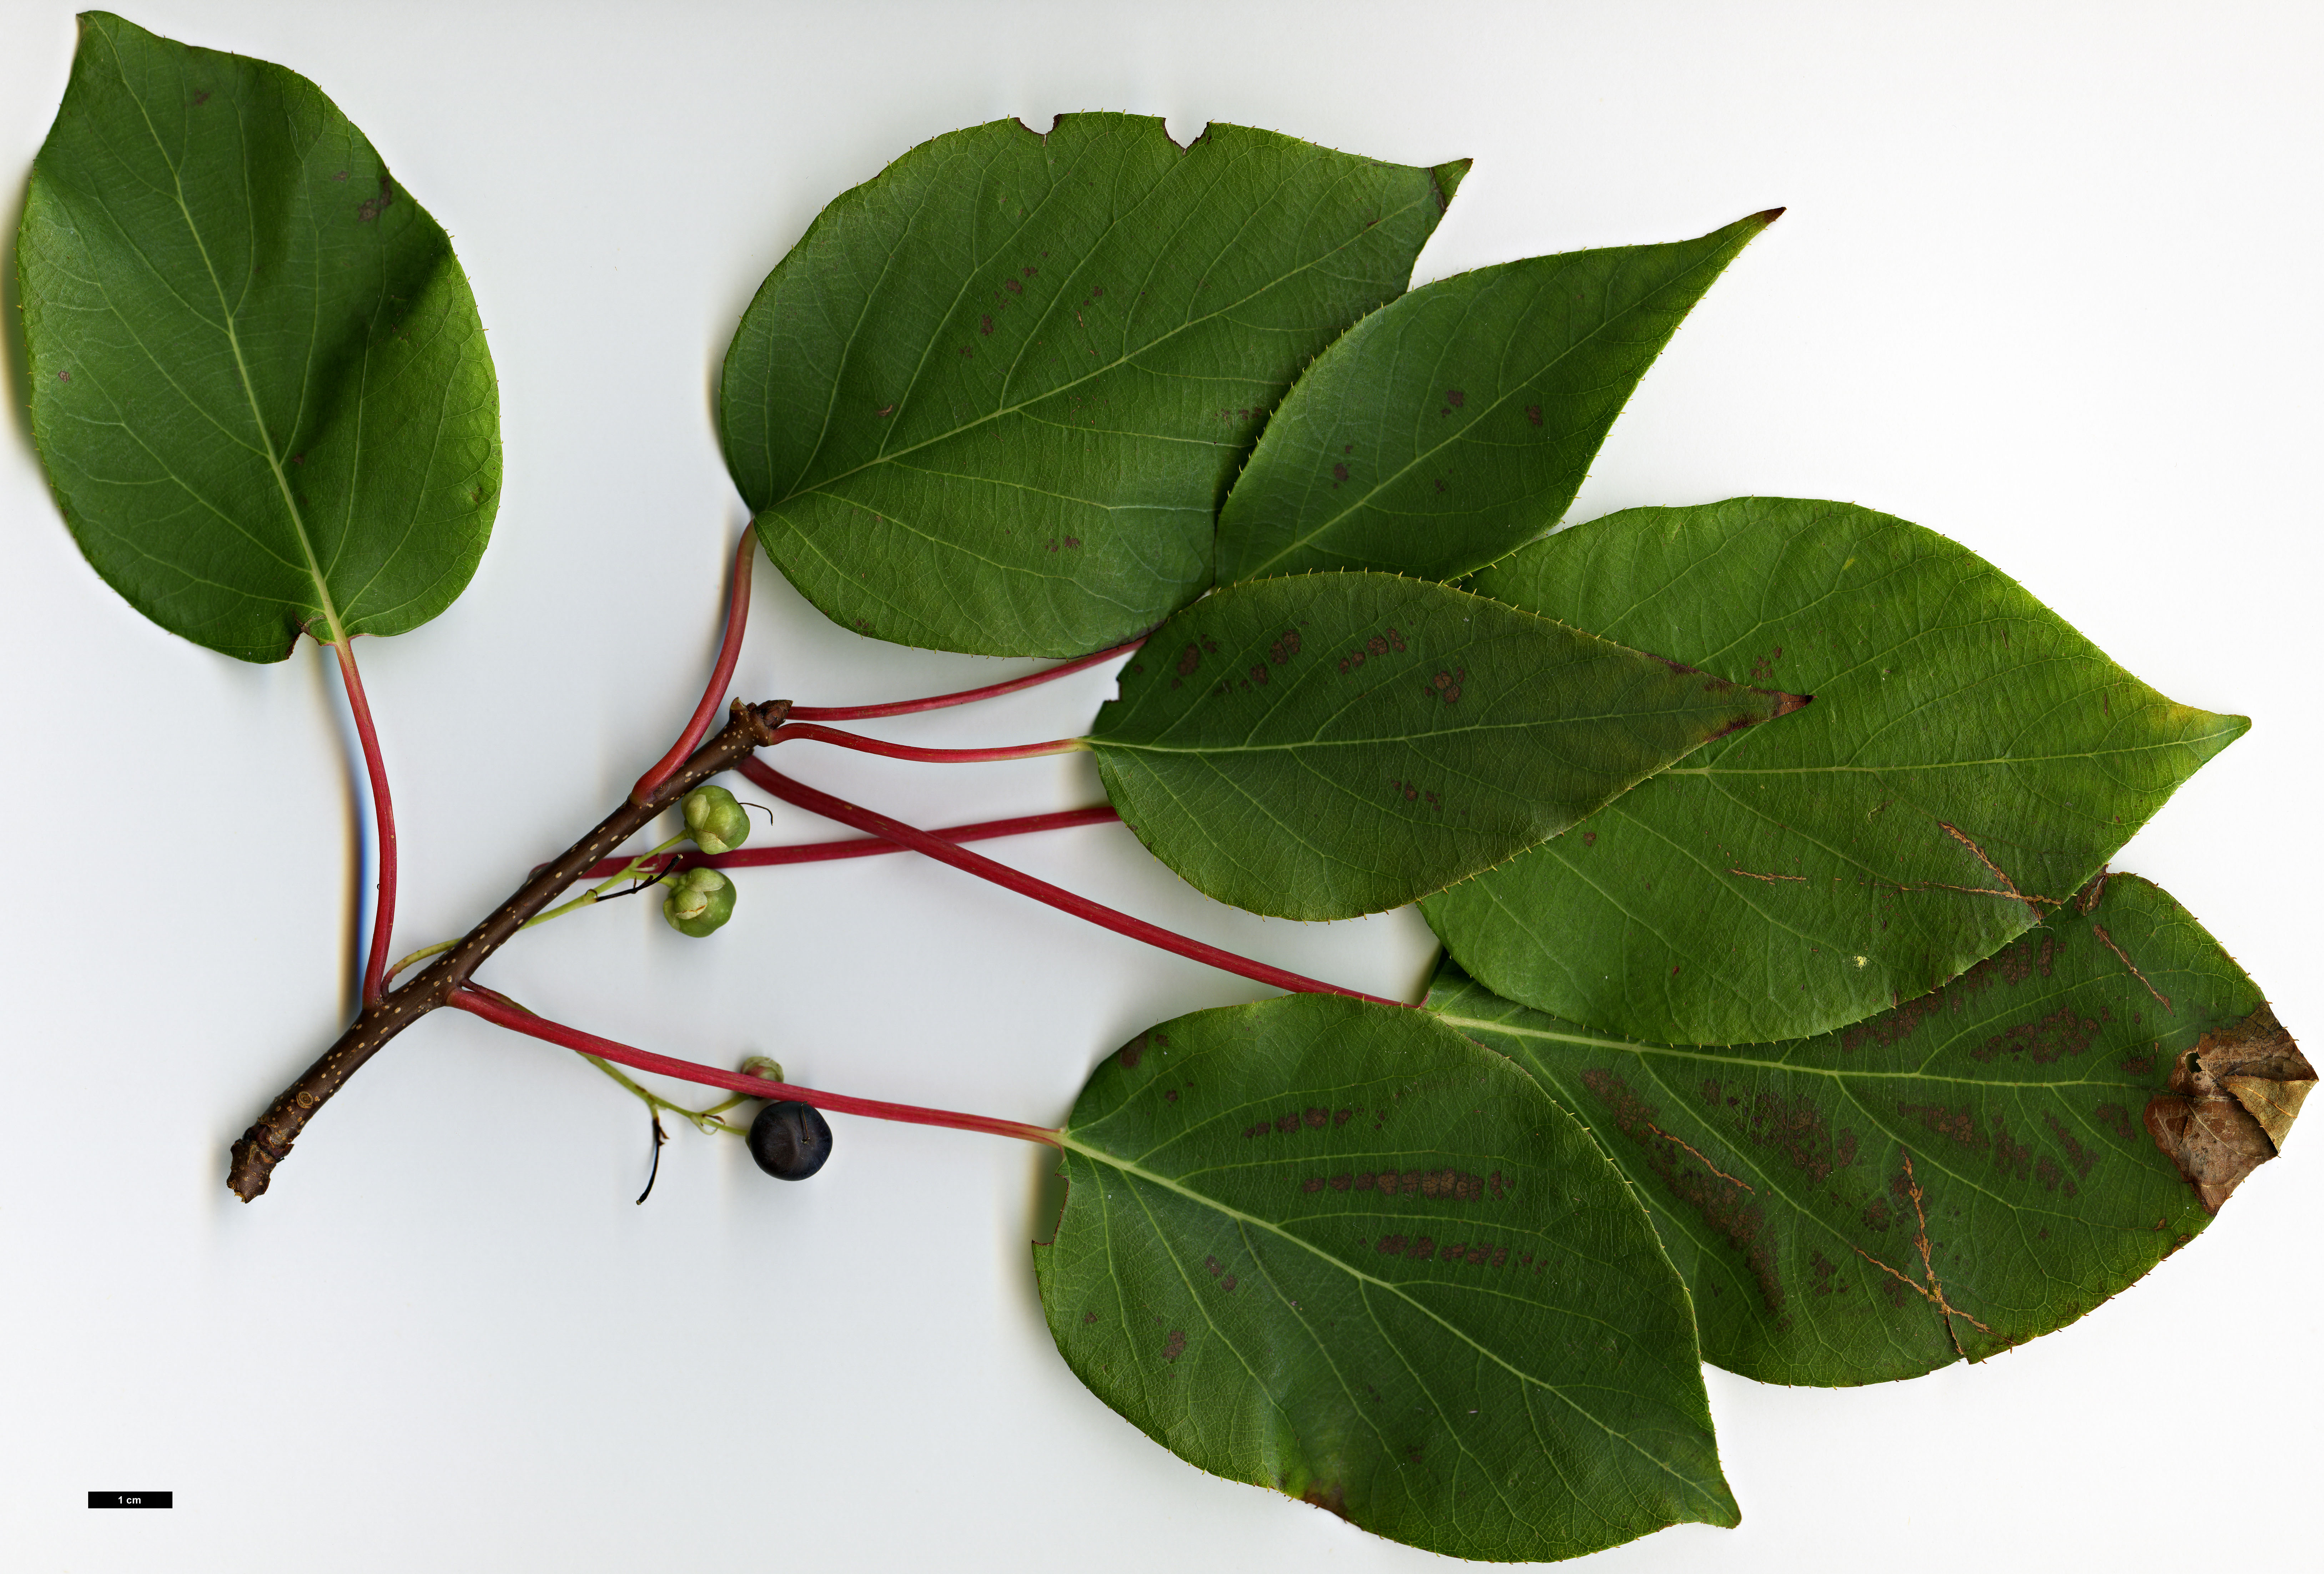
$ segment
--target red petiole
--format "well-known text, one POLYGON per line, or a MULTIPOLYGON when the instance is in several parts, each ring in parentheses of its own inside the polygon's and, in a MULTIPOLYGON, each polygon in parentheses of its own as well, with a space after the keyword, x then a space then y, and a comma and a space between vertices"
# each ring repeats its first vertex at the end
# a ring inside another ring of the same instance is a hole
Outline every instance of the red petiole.
MULTIPOLYGON (((716 855, 677 851, 639 863, 638 871, 642 877, 665 873, 674 867, 706 867, 723 870, 779 866, 902 852, 910 850, 882 838, 869 836, 767 848, 748 848, 716 855)), ((1117 822, 1120 816, 1109 805, 973 824, 932 830, 927 834, 954 843, 1117 822)), ((586 879, 607 879, 631 868, 632 860, 614 856, 592 866, 580 878, 586 879)))
POLYGON ((735 768, 751 781, 788 803, 894 842, 1112 931, 1167 951, 1287 991, 1333 994, 1399 1007, 1402 1003, 1309 978, 1176 934, 1072 893, 887 815, 843 800, 785 777, 756 757, 745 757, 735 768))
POLYGON ((1060 678, 1135 651, 1145 640, 1141 638, 1023 677, 967 690, 920 699, 867 705, 827 707, 793 706, 788 713, 791 720, 804 722, 856 721, 921 713, 968 704, 1016 692, 1060 678))
POLYGON ((866 738, 823 726, 787 723, 775 730, 776 743, 794 741, 818 741, 884 757, 927 763, 985 763, 1034 758, 1086 750, 1088 744, 1080 738, 1056 740, 1033 744, 969 750, 920 748, 866 738))
POLYGON ((447 1003, 510 1030, 635 1069, 743 1093, 760 1099, 801 1102, 821 1109, 907 1123, 981 1132, 1058 1146, 1057 1131, 1025 1122, 835 1094, 723 1070, 639 1049, 558 1024, 521 1008, 502 998, 471 987, 453 991, 447 1003))
POLYGON ((669 778, 700 744, 715 715, 720 712, 738 659, 748 615, 751 579, 756 548, 754 529, 746 525, 737 550, 732 579, 724 633, 713 672, 700 701, 684 732, 666 755, 637 780, 629 796, 632 803, 646 804, 654 788, 669 778))
POLYGON ((352 635, 331 646, 336 655, 364 759, 374 808, 378 864, 377 897, 362 988, 362 1001, 366 1007, 378 1003, 383 993, 397 893, 398 850, 392 799, 383 757, 368 701, 352 650, 352 635))

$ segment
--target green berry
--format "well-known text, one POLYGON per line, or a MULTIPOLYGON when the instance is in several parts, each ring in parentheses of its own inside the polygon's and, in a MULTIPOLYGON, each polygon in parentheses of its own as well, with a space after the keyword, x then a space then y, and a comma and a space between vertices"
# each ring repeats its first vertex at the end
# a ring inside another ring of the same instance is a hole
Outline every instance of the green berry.
POLYGON ((696 788, 683 799, 682 811, 688 834, 704 852, 716 854, 732 851, 748 842, 751 827, 747 813, 731 793, 723 787, 706 786, 696 788))
POLYGON ((729 920, 734 905, 735 888, 726 877, 715 870, 697 868, 687 871, 675 879, 662 906, 665 918, 679 933, 694 937, 706 937, 729 920))

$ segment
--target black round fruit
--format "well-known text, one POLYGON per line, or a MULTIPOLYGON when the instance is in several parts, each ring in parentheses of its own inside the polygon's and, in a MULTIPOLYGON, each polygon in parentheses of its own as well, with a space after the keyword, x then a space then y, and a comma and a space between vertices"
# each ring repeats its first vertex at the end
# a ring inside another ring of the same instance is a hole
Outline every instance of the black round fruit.
POLYGON ((831 1130, 820 1111, 808 1105, 792 1100, 768 1103, 754 1118, 748 1134, 748 1146, 753 1160, 762 1171, 779 1179, 801 1181, 815 1174, 829 1157, 833 1142, 831 1130))

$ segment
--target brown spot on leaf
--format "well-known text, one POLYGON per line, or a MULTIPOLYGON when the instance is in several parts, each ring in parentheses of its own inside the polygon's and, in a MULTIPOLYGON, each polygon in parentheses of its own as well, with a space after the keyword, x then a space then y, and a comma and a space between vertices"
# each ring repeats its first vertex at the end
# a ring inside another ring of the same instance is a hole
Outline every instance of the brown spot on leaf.
POLYGON ((1542 425, 1542 413, 1540 405, 1527 405, 1525 410, 1526 417, 1531 425, 1537 428, 1542 425))
POLYGON ((2126 1109, 2122 1104, 2112 1102, 2098 1104, 2095 1112, 2098 1119, 2126 1142, 2133 1139, 2133 1130, 2126 1109))
POLYGON ((1739 1253, 1757 1283, 1767 1310, 1781 1319, 1785 1297, 1763 1206, 1751 1200, 1750 1189, 1707 1166, 1686 1162, 1692 1152, 1664 1139, 1655 1122, 1660 1111, 1619 1078, 1601 1070, 1591 1069, 1581 1075, 1584 1089, 1606 1106, 1618 1130, 1641 1146, 1647 1163, 1671 1192, 1691 1207, 1739 1253))
POLYGON ((1166 1362, 1175 1363, 1184 1352, 1186 1345, 1186 1337, 1183 1330, 1173 1329, 1168 1332, 1162 1354, 1166 1362))
POLYGON ((359 222, 373 222, 393 202, 393 187, 389 178, 383 174, 380 178, 378 194, 358 205, 356 215, 359 222))
POLYGON ((2170 1092, 2149 1100, 2143 1121, 2158 1147, 2175 1163, 2213 1215, 2251 1171, 2275 1155, 2305 1098, 2317 1083, 2316 1072, 2264 1004, 2235 1026, 2207 1032, 2194 1047, 2181 1054, 2170 1076, 2170 1092))
POLYGON ((1898 1111, 1917 1120, 1932 1132, 1948 1137, 1959 1146, 1975 1151, 1982 1151, 1988 1146, 1988 1139, 1977 1130, 1972 1114, 1966 1108, 1957 1109, 1941 1103, 1921 1105, 1899 1103, 1898 1111))
POLYGON ((1465 403, 1465 393, 1461 389, 1448 389, 1445 397, 1447 404, 1453 408, 1462 408, 1465 403))
POLYGON ((2101 1026, 2098 1019, 2079 1017, 2070 1008, 2061 1008, 2034 1021, 2017 1025, 1988 1039, 1985 1045, 1969 1052, 1974 1059, 1989 1064, 2000 1055, 2023 1056, 2034 1064, 2046 1064, 2081 1054, 2092 1043, 2101 1026))
POLYGON ((2087 1179, 2097 1163, 2097 1155, 2079 1141, 2056 1117, 2054 1113, 2045 1113, 2043 1120, 2065 1151, 2069 1165, 2083 1179, 2087 1179))
POLYGON ((1352 1523, 1345 1506, 1343 1487, 1338 1483, 1317 1483, 1310 1485, 1301 1497, 1302 1501, 1327 1511, 1352 1523))

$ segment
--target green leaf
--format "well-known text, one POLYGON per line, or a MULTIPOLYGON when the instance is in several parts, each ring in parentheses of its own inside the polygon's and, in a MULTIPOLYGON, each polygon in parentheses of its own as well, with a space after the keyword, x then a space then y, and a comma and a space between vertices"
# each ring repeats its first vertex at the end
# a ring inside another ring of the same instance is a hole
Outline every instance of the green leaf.
POLYGON ((767 280, 744 317, 725 360, 719 419, 729 465, 772 558, 816 607, 848 628, 900 642, 988 654, 1077 656, 1135 637, 1210 584, 1216 507, 1260 427, 1300 367, 1356 319, 1401 291, 1466 162, 1429 170, 1354 158, 1266 132, 1216 124, 1182 152, 1157 119, 1090 113, 1059 117, 1047 136, 1005 120, 935 138, 830 205, 767 280))
POLYGON ((2273 1151, 2265 1109, 2296 1109, 2315 1079, 2247 977, 2169 896, 2136 877, 2112 874, 2050 921, 1936 992, 1835 1034, 1745 1049, 1688 1048, 1618 1039, 1499 999, 1446 962, 1425 1008, 1530 1070, 1548 1091, 1587 1120, 1646 1202, 1695 1300, 1706 1359, 1767 1383, 1841 1385, 1914 1376, 1963 1358, 1980 1358, 2066 1325, 2126 1287, 2204 1227, 2217 1201, 2273 1151), (2255 1045, 2275 1062, 2248 1113, 2235 1094, 2249 1095, 2255 1045), (2198 1063, 2219 1073, 2230 1089, 2202 1096, 2198 1063), (2203 1174, 2209 1194, 2191 1183, 2174 1154, 2203 1174), (2205 1129, 2191 1142, 2184 1129, 2190 1103, 2205 1129))
POLYGON ((1542 256, 1478 270, 1417 289, 1363 320, 1318 358, 1276 412, 1224 505, 1219 523, 1218 576, 1222 583, 1309 569, 1380 568, 1440 580, 1469 573, 1552 528, 1574 497, 1612 421, 1683 318, 1735 255, 1782 211, 1777 208, 1687 242, 1542 256))
POLYGON ((2249 724, 2174 704, 2126 673, 2012 581, 1960 545, 1907 522, 1847 504, 1741 498, 1706 507, 1619 512, 1524 548, 1472 582, 1480 592, 1732 677, 1813 695, 1814 704, 1784 725, 1725 739, 1596 815, 1586 826, 1426 903, 1424 913, 1463 968, 1500 995, 1612 1032, 1671 1043, 1751 1043, 1820 1033, 1925 993, 2056 909, 2202 764, 2249 724))
POLYGON ((1111 804, 1154 853, 1205 894, 1253 912, 1308 920, 1342 917, 1394 907, 1499 861, 1559 831, 1713 736, 1783 713, 1792 698, 1738 686, 1451 587, 1375 573, 1292 575, 1224 588, 1165 623, 1120 676, 1120 697, 1102 709, 1090 740, 1111 804))
POLYGON ((1458 1557, 1524 1560, 1572 1557, 1684 1521, 1732 1526, 1739 1517, 1718 1463, 1688 1302, 1637 1200, 1582 1128, 1513 1065, 1416 1012, 1308 994, 1184 1016, 1141 1035, 1096 1070, 1062 1134, 1068 1196, 1054 1244, 1035 1248, 1041 1296, 1054 1338, 1076 1376, 1134 1425, 1198 1468, 1322 1505, 1372 1533, 1458 1557))
POLYGON ((310 81, 278 65, 177 44, 104 13, 88 13, 60 115, 35 162, 17 248, 32 371, 33 436, 65 519, 97 573, 149 618, 191 640, 248 661, 281 660, 304 629, 327 640, 410 630, 443 611, 468 583, 487 541, 502 482, 496 382, 472 296, 444 232, 392 178, 369 142, 310 81))

